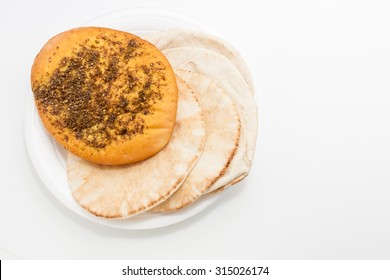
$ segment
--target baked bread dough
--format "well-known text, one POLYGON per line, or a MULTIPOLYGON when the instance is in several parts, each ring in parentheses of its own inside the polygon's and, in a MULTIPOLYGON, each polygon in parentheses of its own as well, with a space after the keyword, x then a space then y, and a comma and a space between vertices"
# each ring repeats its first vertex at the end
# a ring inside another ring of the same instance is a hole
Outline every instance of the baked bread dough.
POLYGON ((99 27, 84 27, 67 31, 57 35, 47 42, 35 59, 31 73, 31 84, 37 109, 44 125, 57 141, 73 154, 94 163, 112 165, 126 164, 141 161, 157 153, 169 142, 175 123, 178 94, 175 76, 171 66, 163 54, 153 45, 130 33, 99 27))
POLYGON ((164 31, 155 33, 149 34, 144 38, 156 46, 162 51, 174 48, 182 47, 203 48, 216 52, 226 57, 237 69, 241 73, 247 84, 253 96, 255 94, 254 85, 248 66, 241 55, 234 47, 224 40, 215 36, 193 30, 188 30, 180 28, 171 28, 164 31))
POLYGON ((143 212, 166 200, 178 189, 197 162, 202 152, 205 139, 205 125, 202 111, 194 94, 187 84, 178 77, 179 96, 177 118, 173 134, 168 144, 156 155, 146 160, 133 164, 117 166, 107 166, 99 164, 94 164, 68 153, 67 166, 67 173, 68 183, 73 196, 80 206, 96 216, 111 219, 125 219, 143 212))
POLYGON ((226 171, 207 191, 211 192, 221 187, 227 186, 240 181, 247 176, 251 167, 256 145, 258 120, 257 107, 248 85, 242 75, 232 63, 224 56, 208 49, 195 47, 180 47, 163 50, 163 52, 169 60, 175 71, 180 70, 186 70, 202 74, 214 82, 226 92, 233 101, 240 117, 241 129, 241 133, 238 147, 232 160, 226 171))
POLYGON ((176 74, 188 83, 199 103, 205 120, 205 142, 203 150, 197 163, 188 175, 185 181, 175 193, 162 203, 151 209, 153 213, 162 212, 171 212, 185 207, 196 201, 202 194, 206 193, 219 178, 225 174, 234 156, 238 146, 241 126, 239 116, 233 101, 225 91, 203 75, 194 72, 177 69, 176 74))

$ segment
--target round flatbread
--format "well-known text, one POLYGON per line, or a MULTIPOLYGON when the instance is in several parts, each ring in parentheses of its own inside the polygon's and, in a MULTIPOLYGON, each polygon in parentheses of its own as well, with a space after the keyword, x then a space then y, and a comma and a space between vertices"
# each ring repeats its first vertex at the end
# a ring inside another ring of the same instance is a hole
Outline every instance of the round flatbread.
POLYGON ((165 56, 153 45, 133 34, 112 29, 97 27, 84 27, 69 30, 59 34, 49 40, 36 57, 31 72, 31 83, 38 112, 48 132, 66 149, 78 156, 95 163, 114 165, 134 163, 145 159, 159 152, 169 141, 173 130, 177 107, 177 86, 173 70, 165 56))
POLYGON ((250 72, 246 63, 238 51, 228 43, 220 38, 207 34, 194 31, 177 28, 171 28, 162 32, 151 34, 145 37, 149 41, 155 45, 161 50, 165 50, 180 47, 196 47, 205 48, 209 50, 214 51, 224 56, 232 62, 242 75, 247 83, 253 96, 254 93, 254 84, 250 72))
POLYGON ((200 74, 189 71, 181 70, 177 70, 176 74, 189 84, 199 102, 205 121, 205 128, 206 134, 204 148, 199 160, 187 177, 185 181, 175 193, 164 202, 151 209, 152 212, 165 212, 177 210, 189 205, 195 201, 213 185, 213 183, 225 173, 232 160, 238 146, 240 135, 240 120, 234 104, 230 97, 225 93, 223 89, 215 85, 211 80, 200 74))
POLYGON ((231 163, 225 174, 215 182, 209 191, 215 190, 230 183, 239 177, 244 178, 250 169, 255 149, 257 134, 257 108, 249 88, 242 75, 230 61, 225 57, 215 52, 202 48, 190 48, 185 47, 181 48, 173 48, 162 51, 166 56, 175 70, 182 69, 191 71, 202 74, 213 81, 219 86, 224 89, 234 102, 240 116, 241 126, 241 134, 239 146, 231 163))
POLYGON ((87 161, 68 153, 67 169, 68 181, 73 197, 81 206, 96 216, 107 218, 124 219, 147 210, 164 201, 178 189, 198 160, 204 145, 205 133, 205 126, 200 106, 190 89, 184 82, 178 79, 179 96, 176 122, 171 139, 167 146, 154 156, 148 159, 135 164, 118 166, 99 165, 87 161))

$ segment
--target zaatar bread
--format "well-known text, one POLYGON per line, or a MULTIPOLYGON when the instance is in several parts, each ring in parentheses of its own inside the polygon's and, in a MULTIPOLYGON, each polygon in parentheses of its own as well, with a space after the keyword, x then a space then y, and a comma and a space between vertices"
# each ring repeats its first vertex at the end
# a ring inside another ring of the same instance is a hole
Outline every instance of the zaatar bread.
POLYGON ((160 151, 168 143, 174 127, 177 107, 177 86, 174 72, 164 55, 153 45, 130 33, 105 28, 85 27, 70 30, 57 35, 46 43, 35 59, 31 73, 31 82, 37 109, 44 125, 57 141, 74 155, 95 163, 113 165, 133 163, 146 159, 160 151))
POLYGON ((81 206, 96 216, 112 219, 124 219, 143 212, 167 199, 178 189, 198 160, 204 145, 205 133, 205 125, 199 104, 190 89, 185 83, 178 79, 179 97, 177 117, 175 127, 171 139, 165 148, 151 158, 134 164, 118 166, 111 166, 94 164, 68 153, 67 168, 68 181, 73 197, 81 206))
POLYGON ((196 31, 177 28, 172 28, 164 31, 148 35, 146 39, 155 45, 161 50, 165 50, 180 47, 189 47, 204 48, 218 53, 228 58, 231 62, 240 72, 247 83, 253 96, 254 93, 254 87, 252 78, 249 70, 243 58, 237 50, 227 42, 218 37, 196 31))
POLYGON ((224 56, 204 48, 190 47, 182 47, 163 50, 163 52, 169 60, 175 71, 182 69, 191 71, 202 74, 213 81, 224 90, 231 97, 234 102, 240 117, 241 127, 241 133, 239 145, 237 151, 224 175, 219 178, 208 191, 210 192, 222 187, 230 185, 232 182, 236 183, 246 177, 250 169, 254 155, 257 135, 257 108, 250 90, 245 80, 242 75, 232 63, 224 56))
POLYGON ((214 182, 224 174, 231 162, 238 146, 240 134, 240 120, 234 104, 231 98, 226 94, 222 88, 218 87, 211 80, 200 74, 189 71, 181 70, 177 70, 176 74, 188 83, 198 100, 204 116, 205 122, 205 131, 206 131, 204 148, 200 157, 197 163, 188 175, 185 181, 175 193, 162 203, 151 209, 152 212, 168 212, 180 209, 191 204, 195 201, 212 186, 214 182))

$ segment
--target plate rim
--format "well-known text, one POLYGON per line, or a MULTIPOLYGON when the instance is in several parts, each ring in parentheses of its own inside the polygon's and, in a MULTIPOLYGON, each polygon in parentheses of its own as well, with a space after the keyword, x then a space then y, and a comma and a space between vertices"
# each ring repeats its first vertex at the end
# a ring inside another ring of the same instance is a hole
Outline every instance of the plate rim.
POLYGON ((105 20, 112 16, 118 16, 123 14, 128 17, 130 13, 135 15, 139 17, 148 17, 152 18, 161 17, 168 18, 167 15, 172 19, 181 23, 192 25, 195 30, 204 31, 218 37, 222 38, 218 32, 215 29, 192 16, 189 15, 184 12, 177 10, 165 8, 158 7, 142 6, 136 6, 128 8, 113 10, 94 17, 87 20, 81 23, 80 26, 94 26, 90 24, 97 20, 105 20))

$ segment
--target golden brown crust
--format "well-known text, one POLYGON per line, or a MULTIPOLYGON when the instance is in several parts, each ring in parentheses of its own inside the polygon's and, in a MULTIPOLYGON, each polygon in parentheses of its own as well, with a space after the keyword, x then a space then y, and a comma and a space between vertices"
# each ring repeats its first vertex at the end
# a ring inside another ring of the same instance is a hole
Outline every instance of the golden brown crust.
POLYGON ((35 59, 31 73, 31 82, 38 111, 44 125, 60 144, 75 155, 96 163, 114 165, 132 163, 148 158, 162 149, 169 142, 175 122, 177 105, 177 86, 174 73, 168 61, 162 53, 151 44, 132 34, 111 29, 94 27, 85 27, 70 30, 57 35, 47 42, 35 59))

